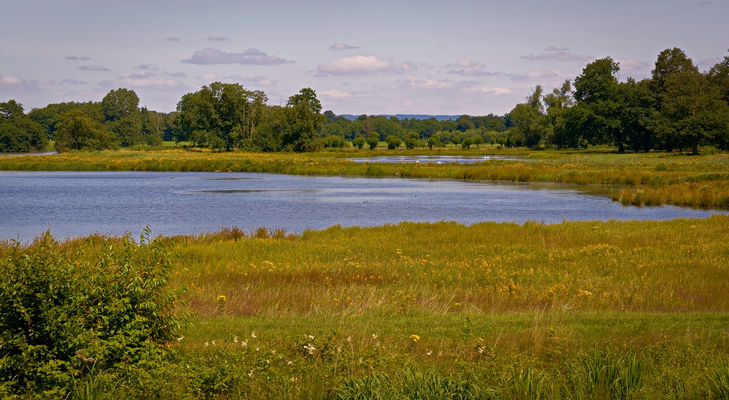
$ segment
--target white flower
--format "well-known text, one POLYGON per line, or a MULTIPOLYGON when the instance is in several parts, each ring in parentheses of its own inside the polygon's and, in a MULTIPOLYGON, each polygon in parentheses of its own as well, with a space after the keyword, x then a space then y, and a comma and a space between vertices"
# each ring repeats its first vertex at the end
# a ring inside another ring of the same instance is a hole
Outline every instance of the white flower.
POLYGON ((254 338, 258 337, 257 336, 255 332, 256 331, 252 331, 251 333, 251 337, 254 338))
POLYGON ((425 354, 429 356, 432 355, 432 351, 429 350, 429 351, 425 354))
POLYGON ((209 346, 209 344, 206 340, 206 342, 204 342, 204 346, 207 347, 209 346))
POLYGON ((374 333, 372 335, 372 339, 375 340, 377 339, 378 335, 374 333))
POLYGON ((238 343, 238 337, 236 336, 234 336, 233 341, 234 343, 238 343))
POLYGON ((241 346, 243 347, 247 347, 248 342, 249 341, 245 340, 241 342, 241 346))
POLYGON ((316 349, 312 344, 307 344, 302 347, 311 355, 313 355, 316 349))
POLYGON ((183 335, 178 338, 177 339, 178 342, 180 342, 184 339, 184 335, 183 335))
POLYGON ((307 336, 310 340, 314 340, 315 338, 315 336, 313 335, 307 335, 307 336))

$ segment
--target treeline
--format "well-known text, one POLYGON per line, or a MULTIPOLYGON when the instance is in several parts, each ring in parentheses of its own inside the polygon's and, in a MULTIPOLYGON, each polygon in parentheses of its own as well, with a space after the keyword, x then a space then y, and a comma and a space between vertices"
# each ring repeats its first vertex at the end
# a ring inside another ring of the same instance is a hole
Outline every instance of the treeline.
POLYGON ((514 126, 509 133, 515 144, 533 147, 583 148, 590 144, 616 145, 619 152, 624 152, 626 148, 636 151, 662 150, 671 151, 675 149, 690 150, 696 155, 699 146, 710 145, 725 150, 729 149, 729 56, 702 73, 680 48, 663 50, 658 56, 651 77, 640 81, 630 78, 623 82, 618 82, 619 63, 608 57, 589 63, 574 81, 574 86, 567 80, 561 88, 545 95, 539 85, 523 104, 518 104, 507 116, 514 126))
POLYGON ((58 103, 35 109, 25 114, 22 106, 13 100, 0 104, 0 152, 17 152, 40 151, 47 149, 49 141, 54 141, 56 151, 62 151, 84 149, 94 149, 99 150, 124 146, 147 145, 153 146, 161 144, 163 140, 172 140, 174 128, 172 114, 165 114, 139 107, 139 99, 134 91, 127 89, 117 89, 109 92, 101 102, 90 102, 82 103, 74 102, 58 103))
POLYGON ((697 154, 699 146, 709 145, 725 150, 729 149, 729 56, 702 73, 682 50, 675 48, 660 52, 650 78, 639 81, 629 77, 625 82, 618 81, 619 63, 608 57, 589 63, 578 77, 547 94, 538 85, 524 103, 516 105, 507 115, 462 116, 455 120, 420 119, 362 115, 353 120, 324 111, 313 89, 305 88, 289 98, 285 106, 269 106, 265 92, 248 90, 239 84, 215 82, 181 98, 174 113, 160 113, 139 107, 139 99, 134 91, 122 88, 111 91, 99 102, 53 104, 24 113, 22 106, 13 100, 0 104, 0 152, 22 152, 46 149, 49 140, 54 141, 56 151, 115 148, 121 146, 157 145, 172 140, 217 150, 276 151, 309 151, 349 146, 374 148, 384 141, 389 148, 441 147, 451 144, 467 148, 484 143, 507 146, 525 146, 533 148, 583 148, 589 145, 615 145, 620 153, 628 149, 637 151, 689 149, 697 154))

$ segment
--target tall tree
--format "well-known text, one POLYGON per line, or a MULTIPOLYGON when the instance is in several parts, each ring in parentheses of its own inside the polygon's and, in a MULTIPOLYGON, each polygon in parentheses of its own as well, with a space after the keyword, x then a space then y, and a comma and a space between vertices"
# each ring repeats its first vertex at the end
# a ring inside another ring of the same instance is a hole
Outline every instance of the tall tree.
POLYGON ((116 121, 128 116, 136 115, 139 111, 138 107, 139 103, 139 98, 133 90, 122 88, 112 90, 102 99, 101 106, 105 117, 107 121, 116 121))
POLYGON ((553 145, 559 147, 569 147, 570 144, 567 135, 565 113, 574 103, 572 95, 572 89, 570 81, 566 80, 560 88, 556 88, 550 93, 543 97, 544 104, 546 105, 546 112, 547 126, 548 130, 545 138, 548 145, 553 145))
POLYGON ((590 62, 583 70, 582 74, 575 78, 575 94, 576 106, 579 110, 584 125, 579 128, 586 132, 590 132, 588 139, 593 143, 602 143, 611 142, 617 145, 619 154, 624 152, 624 129, 620 115, 622 111, 622 105, 619 100, 619 85, 616 75, 619 70, 619 64, 609 57, 590 62))
POLYGON ((59 116, 56 126, 56 139, 55 146, 57 151, 62 152, 68 150, 89 149, 100 150, 108 148, 115 147, 115 143, 113 137, 104 127, 101 123, 93 120, 86 114, 79 110, 73 110, 64 113, 59 116))
POLYGON ((314 90, 310 88, 303 88, 299 92, 288 99, 286 111, 287 113, 288 126, 286 131, 283 136, 283 147, 297 152, 308 151, 313 151, 321 148, 321 144, 317 139, 318 133, 325 117, 321 113, 321 103, 317 98, 314 90))
POLYGON ((22 105, 13 100, 9 100, 8 102, 0 103, 0 152, 23 152, 43 150, 47 144, 47 137, 41 125, 29 118, 24 112, 22 105))
POLYGON ((264 92, 247 90, 237 83, 229 83, 213 82, 208 86, 203 86, 199 91, 184 95, 177 106, 178 113, 175 123, 180 135, 193 141, 199 146, 230 150, 243 145, 245 140, 251 139, 256 128, 263 117, 266 98, 264 92))

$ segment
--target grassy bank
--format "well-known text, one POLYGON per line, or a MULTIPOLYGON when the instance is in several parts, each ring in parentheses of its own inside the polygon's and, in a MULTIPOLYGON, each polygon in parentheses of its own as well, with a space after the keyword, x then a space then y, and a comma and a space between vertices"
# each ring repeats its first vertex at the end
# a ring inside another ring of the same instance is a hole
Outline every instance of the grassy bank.
POLYGON ((617 154, 602 152, 499 150, 489 149, 465 151, 452 149, 432 151, 343 151, 308 154, 213 153, 177 150, 159 151, 115 151, 84 153, 67 153, 50 156, 16 157, 0 158, 0 170, 136 171, 190 171, 259 172, 306 175, 378 176, 528 182, 545 182, 576 185, 584 189, 607 195, 624 204, 643 205, 669 204, 694 207, 729 208, 729 158, 726 154, 699 156, 660 153, 640 154, 617 154), (507 161, 489 161, 471 165, 401 164, 373 164, 349 162, 345 158, 384 155, 412 155, 421 154, 444 155, 473 155, 486 154, 519 155, 525 160, 507 161))
MULTIPOLYGON (((171 358, 160 371, 153 369, 99 379, 94 385, 116 397, 204 398, 416 398, 633 398, 637 399, 726 398, 729 375, 729 253, 725 244, 729 233, 729 216, 716 216, 708 219, 653 222, 572 222, 553 225, 484 223, 467 227, 453 223, 405 224, 368 228, 333 228, 296 235, 260 230, 251 234, 231 229, 206 235, 163 239, 171 248, 170 288, 186 288, 178 312, 190 316, 170 345, 171 358)), ((82 263, 102 256, 105 248, 118 248, 120 240, 91 237, 60 244, 57 248, 82 263)))

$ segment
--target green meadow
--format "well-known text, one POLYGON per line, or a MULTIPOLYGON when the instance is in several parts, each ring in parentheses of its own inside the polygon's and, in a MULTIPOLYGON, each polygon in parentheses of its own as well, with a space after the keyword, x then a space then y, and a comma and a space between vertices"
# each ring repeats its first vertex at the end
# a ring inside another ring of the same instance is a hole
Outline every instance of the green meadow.
MULTIPOLYGON (((729 217, 715 216, 707 219, 654 222, 567 222, 555 225, 487 223, 466 226, 446 222, 427 224, 408 223, 368 228, 332 228, 295 235, 261 229, 251 233, 230 229, 202 235, 162 238, 139 245, 129 239, 92 236, 59 244, 40 240, 26 247, 6 243, 0 251, 5 280, 16 282, 15 293, 23 293, 24 284, 38 286, 37 279, 10 279, 9 273, 35 264, 39 271, 60 271, 53 282, 73 281, 82 305, 94 311, 90 286, 101 285, 119 293, 122 301, 136 315, 168 325, 170 335, 157 335, 152 349, 127 342, 127 348, 141 349, 114 359, 119 333, 113 333, 107 316, 91 322, 98 332, 80 360, 76 349, 66 356, 74 360, 67 368, 37 367, 26 387, 32 394, 76 398, 311 398, 332 399, 369 398, 630 399, 725 398, 729 392, 729 252, 729 217), (143 314, 149 297, 175 300, 169 309, 143 314), (66 388, 58 393, 43 388, 44 381, 66 388)), ((0 373, 7 372, 12 361, 6 357, 0 365, 0 373)), ((18 387, 5 383, 6 392, 18 387)), ((13 296, 0 290, 6 301, 13 296)), ((48 304, 60 303, 56 296, 48 304)))

